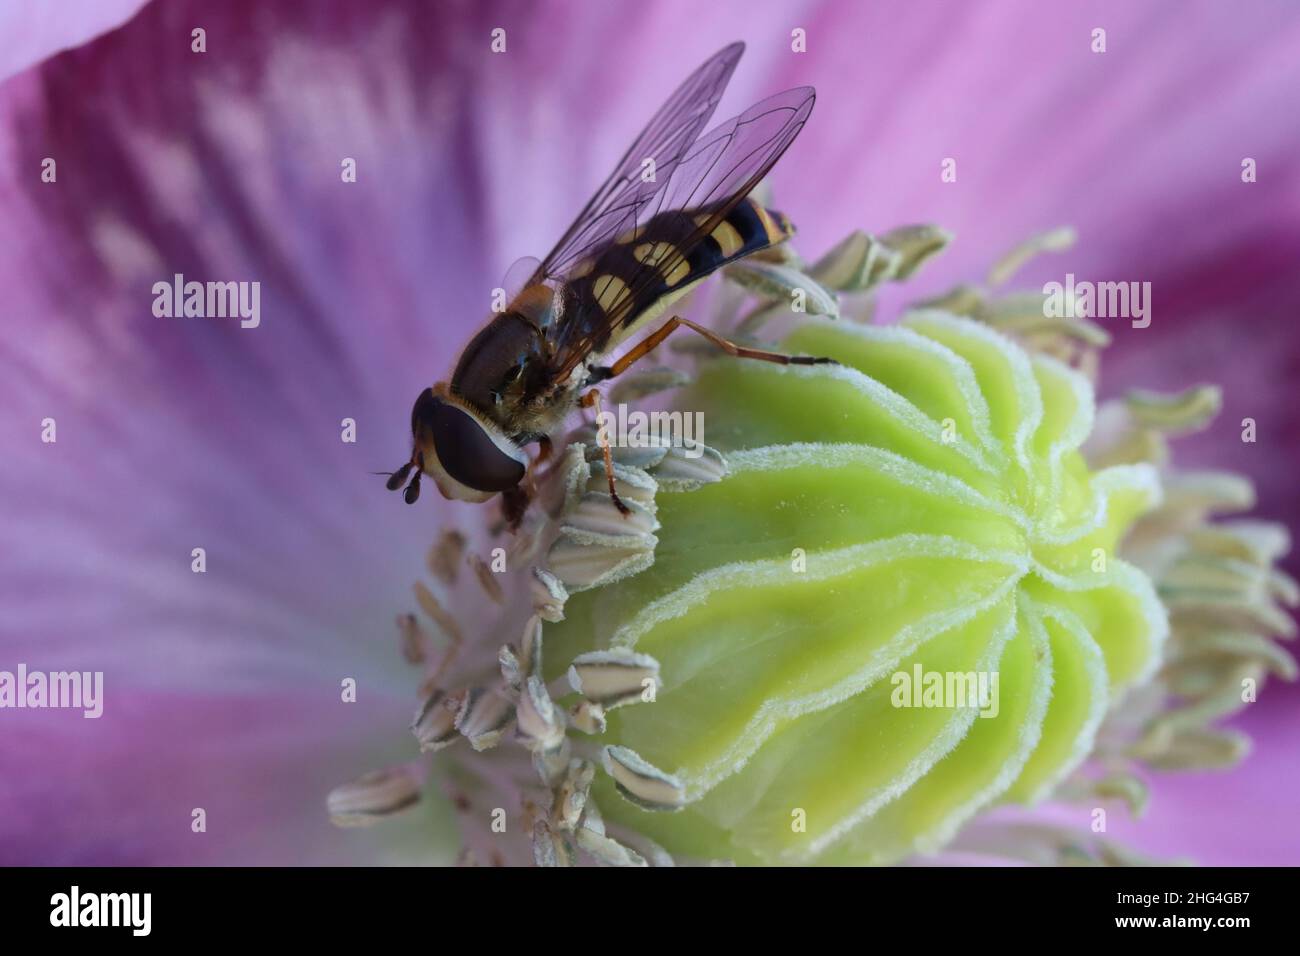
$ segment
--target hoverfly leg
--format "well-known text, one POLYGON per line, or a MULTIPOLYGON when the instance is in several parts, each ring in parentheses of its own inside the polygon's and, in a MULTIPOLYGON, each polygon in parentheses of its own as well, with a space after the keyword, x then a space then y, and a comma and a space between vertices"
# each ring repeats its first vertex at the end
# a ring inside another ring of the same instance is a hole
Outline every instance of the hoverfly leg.
POLYGON ((553 443, 548 436, 543 436, 538 439, 538 453, 533 463, 540 464, 549 460, 553 451, 553 443))
POLYGON ((630 509, 623 503, 616 490, 611 446, 608 434, 600 422, 603 413, 599 392, 593 389, 584 395, 581 400, 582 407, 587 408, 595 407, 597 419, 597 439, 602 451, 610 497, 620 513, 626 517, 631 515, 630 509))
POLYGON ((538 446, 536 454, 531 458, 524 477, 519 484, 502 492, 501 509, 508 530, 513 533, 519 529, 531 501, 537 496, 538 486, 538 475, 544 463, 550 459, 553 451, 553 444, 550 438, 544 435, 536 439, 538 446))
POLYGON ((612 378, 624 372, 636 362, 647 355, 672 334, 682 321, 675 316, 668 320, 665 324, 631 349, 610 367, 593 369, 593 373, 605 372, 604 378, 612 378))
POLYGON ((675 315, 634 349, 615 362, 610 369, 612 375, 618 375, 673 333, 681 325, 704 337, 728 354, 740 359, 757 359, 761 362, 774 362, 780 365, 840 365, 836 360, 816 355, 792 355, 737 344, 702 325, 675 315))
POLYGON ((522 522, 530 502, 530 492, 522 485, 518 485, 508 489, 502 493, 501 504, 502 514, 508 530, 512 533, 517 531, 522 522))

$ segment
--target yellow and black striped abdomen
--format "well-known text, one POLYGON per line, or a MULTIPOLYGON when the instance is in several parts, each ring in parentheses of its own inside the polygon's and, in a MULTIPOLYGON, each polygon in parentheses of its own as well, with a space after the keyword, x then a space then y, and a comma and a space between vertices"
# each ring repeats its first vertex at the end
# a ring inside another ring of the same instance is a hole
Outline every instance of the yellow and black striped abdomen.
POLYGON ((554 345, 561 351, 572 343, 589 339, 593 353, 606 352, 664 310, 691 287, 722 266, 788 239, 794 231, 787 217, 766 209, 751 198, 743 199, 705 234, 700 231, 714 216, 707 210, 661 212, 633 234, 619 237, 594 258, 582 264, 567 281, 562 292, 564 322, 555 331, 554 345))

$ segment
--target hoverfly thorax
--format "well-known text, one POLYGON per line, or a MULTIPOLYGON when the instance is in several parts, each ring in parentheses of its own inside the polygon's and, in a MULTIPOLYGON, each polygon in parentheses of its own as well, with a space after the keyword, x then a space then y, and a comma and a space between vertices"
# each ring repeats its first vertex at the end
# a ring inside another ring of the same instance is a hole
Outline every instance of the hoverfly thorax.
POLYGON ((450 391, 494 421, 508 434, 524 444, 533 437, 519 419, 527 407, 547 390, 550 380, 546 367, 547 346, 543 328, 536 320, 513 305, 509 310, 495 316, 474 337, 463 351, 450 381, 450 391))

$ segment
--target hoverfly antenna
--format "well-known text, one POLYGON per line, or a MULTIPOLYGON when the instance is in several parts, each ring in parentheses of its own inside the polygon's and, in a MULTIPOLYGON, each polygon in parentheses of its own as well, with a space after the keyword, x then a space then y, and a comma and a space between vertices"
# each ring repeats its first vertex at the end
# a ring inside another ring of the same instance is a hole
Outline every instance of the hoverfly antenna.
POLYGON ((420 491, 420 480, 422 475, 422 471, 417 471, 411 482, 406 488, 403 495, 404 499, 407 504, 413 504, 417 501, 420 491))
POLYGON ((406 483, 409 474, 414 464, 409 462, 404 465, 390 477, 385 486, 390 490, 396 490, 406 483))
POLYGON ((386 484, 387 489, 391 491, 395 491, 405 483, 414 464, 414 461, 409 461, 397 470, 392 472, 373 472, 371 474, 387 476, 388 480, 386 484))

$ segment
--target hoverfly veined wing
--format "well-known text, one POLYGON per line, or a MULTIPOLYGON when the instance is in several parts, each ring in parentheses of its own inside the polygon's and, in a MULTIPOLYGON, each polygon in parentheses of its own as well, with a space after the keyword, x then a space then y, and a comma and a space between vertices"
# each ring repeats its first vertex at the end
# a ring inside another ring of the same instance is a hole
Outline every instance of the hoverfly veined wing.
POLYGON ((786 90, 762 101, 701 137, 678 163, 668 186, 624 210, 612 232, 625 245, 651 243, 662 228, 671 229, 664 253, 650 257, 622 281, 626 288, 612 302, 607 294, 604 306, 590 303, 565 310, 549 335, 553 344, 553 374, 560 381, 592 351, 599 348, 623 325, 651 306, 665 290, 665 277, 674 276, 678 288, 699 280, 730 259, 717 249, 705 256, 704 244, 713 243, 715 231, 767 174, 804 126, 814 104, 815 92, 810 86, 786 90))
POLYGON ((598 190, 544 261, 534 280, 539 282, 545 279, 562 280, 572 267, 593 251, 607 244, 625 227, 629 210, 634 211, 670 181, 673 171, 690 150, 712 115, 744 49, 744 43, 736 42, 718 51, 686 79, 654 116, 626 153, 610 177, 598 190), (648 179, 643 176, 646 159, 653 160, 654 176, 648 179))
POLYGON ((507 302, 513 299, 526 288, 527 284, 535 277, 542 264, 536 257, 529 256, 516 259, 507 269, 502 279, 501 288, 504 293, 507 302))
POLYGON ((502 281, 501 290, 505 295, 507 310, 521 316, 540 330, 550 322, 553 316, 554 299, 553 288, 537 281, 541 264, 535 257, 523 257, 515 261, 508 269, 502 281))

